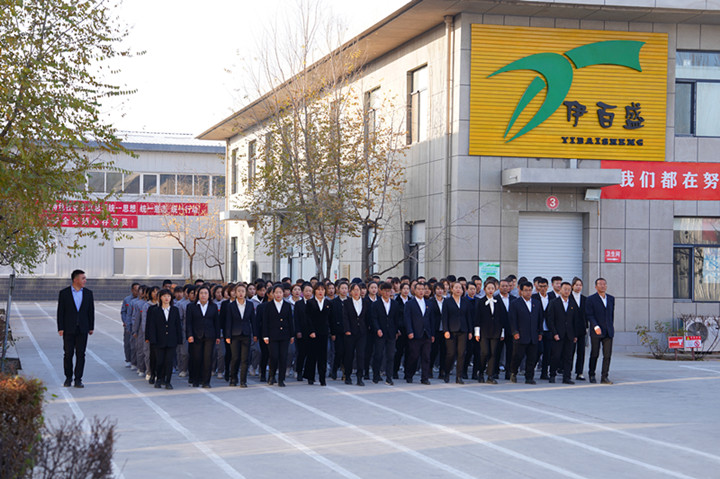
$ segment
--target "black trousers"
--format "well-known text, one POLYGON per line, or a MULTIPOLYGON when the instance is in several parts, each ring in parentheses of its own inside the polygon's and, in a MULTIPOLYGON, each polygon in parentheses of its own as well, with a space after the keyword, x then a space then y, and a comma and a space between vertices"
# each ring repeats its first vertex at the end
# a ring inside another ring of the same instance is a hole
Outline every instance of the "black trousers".
POLYGON ((388 336, 378 337, 376 332, 374 339, 375 344, 373 362, 373 379, 381 379, 381 372, 384 368, 385 374, 387 379, 392 379, 394 362, 396 340, 395 336, 388 336))
POLYGON ((240 335, 232 336, 230 346, 229 344, 231 358, 229 366, 229 380, 237 384, 238 380, 238 366, 240 370, 240 381, 243 385, 247 382, 248 364, 248 360, 250 345, 250 336, 240 335))
MULTIPOLYGON (((369 377, 370 368, 371 360, 373 359, 375 342, 372 340, 367 340, 367 338, 374 334, 376 335, 376 331, 366 331, 363 335, 366 339, 364 343, 365 348, 363 358, 363 373, 366 379, 369 377)), ((358 364, 358 368, 360 367, 358 364)))
POLYGON ((450 338, 444 340, 446 344, 446 351, 445 370, 448 375, 452 369, 453 363, 457 358, 456 371, 456 378, 461 378, 467 340, 468 332, 450 332, 450 338))
POLYGON ((563 376, 563 380, 568 380, 571 378, 572 368, 572 362, 575 350, 575 343, 572 338, 561 337, 559 341, 553 340, 552 362, 550 372, 550 377, 555 378, 557 370, 562 369, 563 376))
POLYGON ((199 339, 195 338, 194 342, 190 344, 191 348, 190 382, 194 384, 210 385, 212 358, 213 349, 215 345, 215 339, 207 338, 199 339))
POLYGON ((541 376, 547 376, 552 362, 552 354, 554 339, 550 331, 543 331, 542 337, 542 341, 538 344, 539 350, 539 354, 541 354, 541 376))
POLYGON ((305 367, 307 358, 307 343, 308 339, 304 336, 301 338, 296 338, 295 341, 296 358, 295 363, 296 376, 299 378, 303 377, 305 367))
POLYGON ((353 359, 356 359, 357 374, 357 379, 362 379, 365 374, 364 367, 366 363, 365 355, 367 350, 366 346, 367 340, 367 336, 364 332, 357 335, 344 335, 345 347, 345 376, 347 380, 351 377, 353 369, 353 359))
POLYGON ((159 347, 151 345, 151 351, 154 350, 156 359, 156 367, 154 371, 156 381, 165 384, 170 384, 172 373, 173 365, 175 358, 176 347, 159 347))
MULTIPOLYGON (((289 344, 289 339, 283 340, 270 340, 268 345, 266 345, 269 353, 270 378, 274 378, 276 371, 278 376, 278 382, 284 382, 286 374, 288 354, 289 344)), ((264 344, 264 340, 263 342, 260 344, 264 344)))
POLYGON ((496 350, 496 358, 494 375, 499 377, 499 369, 501 362, 504 366, 506 379, 508 379, 510 374, 513 350, 513 340, 512 336, 508 334, 503 340, 498 340, 498 346, 496 350), (504 360, 502 360, 504 351, 504 360))
POLYGON ((526 358, 525 369, 525 374, 526 380, 532 380, 534 376, 534 372, 537 360, 538 344, 529 343, 527 344, 522 344, 516 341, 513 343, 513 352, 511 370, 512 374, 517 374, 519 366, 524 356, 526 358))
POLYGON ((584 369, 585 355, 586 349, 585 345, 586 335, 584 334, 577 338, 576 348, 576 352, 575 373, 579 375, 583 374, 584 369))
POLYGON ((432 342, 431 348, 430 359, 431 365, 433 368, 437 362, 438 366, 439 372, 439 377, 443 377, 445 372, 445 365, 446 351, 445 342, 443 339, 443 331, 436 331, 435 334, 436 341, 432 342))
POLYGON ((406 363, 405 379, 412 379, 417 369, 418 359, 420 359, 421 367, 421 380, 425 381, 429 379, 430 369, 430 353, 432 342, 431 338, 426 336, 421 338, 413 338, 408 341, 408 355, 406 363))
POLYGON ((269 345, 265 343, 263 339, 259 338, 258 342, 260 347, 260 359, 259 364, 260 378, 261 382, 266 380, 266 370, 268 365, 269 357, 269 345))
POLYGON ((398 375, 399 369, 404 357, 405 359, 405 369, 407 369, 407 355, 408 343, 409 341, 406 334, 401 333, 401 335, 397 338, 396 343, 395 355, 394 359, 393 372, 393 377, 397 379, 398 375))
POLYGON ((609 373, 609 368, 611 359, 613 338, 605 336, 603 337, 599 336, 593 331, 590 332, 591 348, 588 371, 590 376, 595 376, 597 363, 599 356, 601 346, 602 348, 603 359, 602 363, 601 378, 607 378, 609 373))
POLYGON ((342 333, 338 335, 337 334, 334 343, 335 352, 333 360, 333 364, 331 366, 331 371, 334 376, 339 368, 344 367, 345 357, 345 338, 342 333))
POLYGON ((466 344, 466 348, 464 360, 463 365, 463 376, 467 376, 470 363, 472 360, 473 366, 472 373, 472 377, 476 378, 478 373, 481 355, 481 344, 473 338, 466 344))
POLYGON ((314 338, 307 337, 307 356, 304 374, 303 375, 304 378, 310 381, 314 381, 316 370, 317 369, 318 376, 321 383, 324 383, 326 378, 327 360, 328 335, 315 335, 317 336, 314 338))
POLYGON ((499 339, 494 339, 481 337, 479 343, 481 351, 479 364, 478 367, 478 376, 482 376, 487 368, 488 376, 494 376, 496 368, 497 353, 498 345, 500 341, 499 339))
POLYGON ((85 362, 85 355, 88 338, 88 333, 81 333, 78 331, 69 334, 66 330, 63 334, 64 364, 64 373, 67 380, 71 380, 74 374, 75 381, 80 381, 83 375, 85 362), (75 366, 73 370, 73 357, 75 357, 75 366))
POLYGON ((224 376, 226 381, 229 380, 229 376, 231 357, 232 353, 231 349, 231 345, 222 340, 223 345, 225 349, 224 362, 224 376))

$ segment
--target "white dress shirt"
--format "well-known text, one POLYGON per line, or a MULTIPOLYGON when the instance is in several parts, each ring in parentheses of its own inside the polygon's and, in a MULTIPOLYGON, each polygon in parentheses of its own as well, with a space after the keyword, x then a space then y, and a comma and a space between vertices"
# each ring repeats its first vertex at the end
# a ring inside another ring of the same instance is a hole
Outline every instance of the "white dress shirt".
POLYGON ((362 298, 358 299, 357 300, 353 298, 352 300, 354 308, 356 312, 358 317, 361 315, 362 311, 362 298))

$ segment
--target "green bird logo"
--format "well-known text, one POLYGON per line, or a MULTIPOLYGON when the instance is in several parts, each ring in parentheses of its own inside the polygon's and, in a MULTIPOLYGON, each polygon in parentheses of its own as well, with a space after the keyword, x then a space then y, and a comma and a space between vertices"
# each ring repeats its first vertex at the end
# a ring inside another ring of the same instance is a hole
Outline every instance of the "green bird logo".
POLYGON ((508 143, 536 128, 552 115, 564 101, 572 85, 574 69, 604 64, 627 67, 642 72, 639 56, 645 42, 625 40, 611 40, 591 43, 569 50, 563 54, 553 53, 541 53, 528 56, 515 61, 490 74, 488 78, 505 72, 521 70, 530 70, 539 73, 531 82, 516 106, 503 137, 506 138, 518 117, 526 107, 543 89, 547 89, 545 100, 539 109, 526 125, 507 141, 508 143))

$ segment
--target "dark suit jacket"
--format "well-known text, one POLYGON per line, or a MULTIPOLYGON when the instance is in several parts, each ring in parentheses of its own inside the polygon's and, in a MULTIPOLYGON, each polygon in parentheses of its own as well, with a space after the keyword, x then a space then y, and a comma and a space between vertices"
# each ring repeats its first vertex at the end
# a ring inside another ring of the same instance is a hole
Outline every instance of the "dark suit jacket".
POLYGON ((491 311, 490 306, 486 304, 488 300, 487 298, 480 298, 475 300, 474 327, 480 327, 480 336, 484 339, 499 339, 503 328, 501 314, 501 309, 504 314, 504 306, 501 299, 497 299, 494 305, 494 311, 491 311))
POLYGON ((464 296, 460 297, 460 308, 453 297, 446 298, 443 303, 442 319, 443 331, 458 332, 470 332, 473 320, 472 300, 464 296))
POLYGON ((396 302, 391 299, 390 304, 389 315, 386 311, 384 301, 381 299, 371 304, 370 314, 373 332, 373 337, 377 337, 377 331, 381 329, 384 338, 394 338, 400 330, 400 324, 403 320, 400 307, 396 302))
POLYGON ((339 296, 335 296, 331 301, 332 307, 330 321, 331 319, 330 329, 331 335, 340 336, 344 334, 344 321, 343 300, 339 296))
POLYGON ((71 290, 72 286, 60 290, 58 298, 57 315, 57 323, 58 331, 63 331, 68 334, 74 334, 78 328, 81 334, 85 334, 94 329, 94 321, 95 317, 94 308, 94 300, 92 291, 83 287, 83 296, 79 311, 76 307, 71 290))
POLYGON ((149 343, 162 348, 175 347, 184 343, 184 339, 182 333, 181 322, 179 310, 176 306, 170 306, 167 322, 162 309, 159 305, 153 305, 148 309, 146 330, 148 334, 149 343))
POLYGON ((590 334, 596 334, 593 327, 598 326, 602 329, 600 337, 614 337, 614 310, 615 300, 614 296, 606 294, 607 302, 606 308, 597 292, 587 298, 586 311, 586 317, 589 324, 590 334))
POLYGON ((365 298, 361 298, 362 304, 362 309, 360 315, 358 315, 353 304, 352 298, 348 297, 343 304, 343 314, 344 318, 343 323, 344 324, 343 331, 344 333, 349 332, 354 336, 358 336, 363 334, 367 334, 370 329, 370 313, 371 305, 376 304, 365 298))
MULTIPOLYGON (((401 320, 399 325, 400 331, 402 335, 406 335, 406 331, 404 317, 405 304, 402 298, 399 294, 395 299, 395 300, 400 308, 400 313, 403 319, 401 320)), ((414 297, 410 296, 409 295, 408 300, 409 301, 414 297)))
POLYGON ((215 340, 220 338, 219 312, 216 304, 208 300, 206 314, 203 316, 200 303, 192 303, 187 306, 186 313, 186 334, 188 338, 192 336, 195 340, 202 339, 211 339, 215 340))
MULTIPOLYGON (((506 309, 505 305, 500 294, 496 294, 494 297, 497 301, 495 304, 496 309, 495 314, 499 317, 501 325, 505 331, 505 338, 511 336, 511 330, 509 320, 509 309, 506 309)), ((517 299, 517 298, 512 295, 508 295, 508 304, 510 304, 517 299)))
POLYGON ((510 303, 509 320, 512 335, 520 333, 520 339, 516 341, 521 344, 535 344, 539 342, 538 335, 542 334, 543 329, 542 324, 543 318, 542 305, 539 300, 531 297, 532 307, 532 314, 528 309, 523 299, 520 298, 510 303))
POLYGON ((263 317, 261 326, 262 338, 268 338, 272 341, 288 340, 294 337, 293 313, 290 303, 283 301, 280 312, 279 313, 273 301, 263 303, 262 310, 263 317))
POLYGON ((257 303, 249 301, 255 308, 254 316, 253 329, 253 337, 258 337, 258 340, 261 341, 260 337, 261 337, 263 318, 264 313, 263 312, 267 302, 257 303))
POLYGON ((330 300, 324 299, 322 309, 321 311, 319 303, 316 298, 311 298, 307 303, 305 314, 306 318, 306 323, 308 330, 308 334, 314 333, 319 336, 328 336, 330 332, 331 319, 332 313, 332 305, 330 300))
POLYGON ((417 297, 413 297, 405 304, 404 313, 405 335, 413 334, 415 339, 421 339, 425 333, 429 339, 433 337, 435 329, 432 324, 430 310, 425 299, 421 299, 420 301, 424 301, 426 306, 424 315, 422 314, 417 297))
POLYGON ((578 311, 577 307, 573 301, 568 300, 568 308, 566 312, 565 310, 561 296, 550 301, 546 312, 547 322, 549 330, 553 336, 557 335, 562 339, 572 339, 576 338, 575 327, 578 321, 577 317, 578 311))
POLYGON ((307 308, 307 304, 304 298, 301 297, 295 304, 292 309, 293 309, 294 332, 301 333, 303 339, 308 337, 310 331, 307 322, 306 312, 307 308))
POLYGON ((578 305, 572 293, 570 296, 570 300, 578 309, 578 322, 576 326, 576 334, 579 338, 587 333, 588 323, 585 310, 586 310, 587 296, 580 294, 580 304, 578 305))
POLYGON ((239 314, 241 313, 236 301, 227 301, 222 304, 220 315, 221 321, 224 325, 224 334, 226 339, 235 336, 245 335, 246 336, 253 336, 253 324, 255 321, 255 315, 254 306, 250 301, 246 300, 245 302, 244 315, 239 314))
MULTIPOLYGON (((427 302, 428 306, 431 311, 431 320, 432 324, 436 331, 438 331, 442 323, 442 312, 440 309, 439 303, 434 295, 427 302)), ((443 301, 443 311, 447 303, 447 297, 443 301)))

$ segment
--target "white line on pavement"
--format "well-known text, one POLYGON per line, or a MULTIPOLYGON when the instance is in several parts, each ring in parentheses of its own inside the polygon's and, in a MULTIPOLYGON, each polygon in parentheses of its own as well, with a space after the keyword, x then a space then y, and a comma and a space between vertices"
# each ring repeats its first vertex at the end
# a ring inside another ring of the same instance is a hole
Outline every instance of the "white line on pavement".
POLYGON ((484 446, 512 457, 552 471, 563 476, 575 478, 582 478, 584 477, 573 472, 543 461, 529 457, 518 452, 497 445, 489 441, 484 440, 462 432, 450 427, 424 420, 398 410, 373 402, 354 394, 346 392, 334 387, 328 387, 332 390, 361 402, 386 411, 420 423, 439 430, 445 433, 461 437, 467 440, 484 446))
POLYGON ((638 440, 657 445, 676 449, 720 462, 720 457, 715 455, 684 446, 654 439, 622 430, 617 429, 597 423, 586 421, 562 414, 540 409, 490 395, 470 390, 467 388, 458 388, 459 391, 474 395, 505 404, 543 414, 567 421, 611 432, 638 440))
MULTIPOLYGON (((61 385, 61 381, 49 359, 35 338, 17 305, 14 305, 16 313, 24 329, 42 361, 48 370, 54 382, 59 388, 61 394, 77 419, 81 422, 83 429, 86 433, 90 433, 90 427, 81 409, 73 397, 66 388, 61 385)), ((112 464, 118 478, 124 479, 124 474, 113 459, 112 464)))
MULTIPOLYGON (((457 477, 468 479, 475 477, 468 474, 453 467, 431 458, 401 444, 373 433, 353 424, 338 418, 279 392, 269 387, 267 391, 317 415, 339 425, 350 429, 374 440, 388 445, 417 459, 457 477)), ((328 389, 335 389, 331 387, 328 389)))
POLYGON ((231 410, 246 420, 261 428, 270 434, 283 441, 307 455, 316 461, 328 467, 334 471, 349 479, 360 479, 360 477, 344 468, 338 464, 326 458, 307 446, 276 429, 260 421, 212 393, 206 390, 202 389, 200 391, 210 396, 210 398, 231 410))
POLYGON ((716 374, 720 374, 720 370, 711 369, 707 368, 704 368, 693 366, 680 365, 679 367, 696 370, 704 371, 708 372, 712 372, 716 374))
POLYGON ((543 436, 574 446, 587 450, 596 454, 603 455, 615 459, 633 464, 654 472, 669 475, 674 477, 683 478, 691 477, 686 474, 677 472, 620 455, 577 441, 561 436, 543 431, 532 427, 507 421, 458 406, 426 397, 422 395, 408 391, 402 390, 401 391, 419 399, 434 403, 442 406, 452 408, 467 414, 476 416, 484 419, 543 436))
MULTIPOLYGON (((132 393, 141 400, 154 411, 173 428, 180 433, 194 446, 202 452, 227 474, 230 477, 237 479, 245 479, 245 477, 237 471, 198 438, 191 432, 136 388, 118 373, 113 368, 90 349, 88 348, 87 353, 97 362, 102 366, 132 393)), ((54 321, 38 303, 34 303, 45 315, 49 320, 54 321)))

